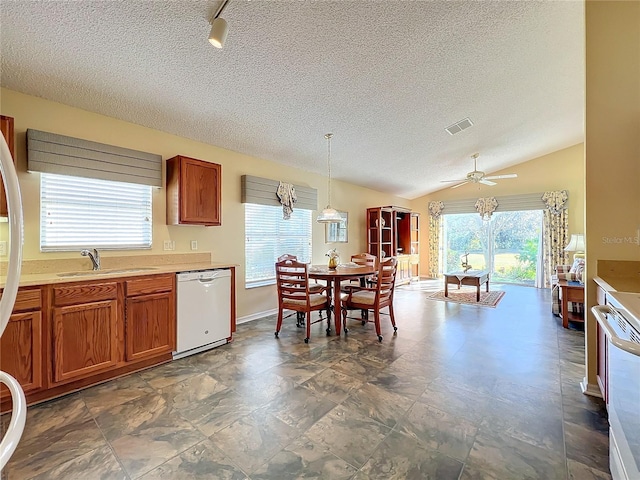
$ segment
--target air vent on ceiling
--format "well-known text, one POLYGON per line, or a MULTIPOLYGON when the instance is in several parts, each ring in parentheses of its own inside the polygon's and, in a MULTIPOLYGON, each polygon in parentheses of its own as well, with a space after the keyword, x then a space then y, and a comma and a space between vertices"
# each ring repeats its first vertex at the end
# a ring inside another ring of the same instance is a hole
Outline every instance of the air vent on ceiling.
POLYGON ((451 135, 453 135, 462 131, 472 126, 473 125, 472 121, 468 118, 465 118, 445 128, 446 131, 451 135))

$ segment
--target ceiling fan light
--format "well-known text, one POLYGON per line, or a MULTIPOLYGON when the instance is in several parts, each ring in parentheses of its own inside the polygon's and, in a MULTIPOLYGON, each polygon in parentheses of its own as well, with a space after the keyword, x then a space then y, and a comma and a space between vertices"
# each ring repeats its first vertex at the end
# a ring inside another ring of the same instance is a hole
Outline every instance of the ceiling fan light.
POLYGON ((211 29, 209 37, 209 41, 214 47, 219 48, 223 48, 228 32, 228 24, 224 18, 218 17, 213 20, 211 29))
POLYGON ((317 218, 317 223, 337 223, 343 221, 343 220, 339 213, 329 205, 328 205, 317 218))

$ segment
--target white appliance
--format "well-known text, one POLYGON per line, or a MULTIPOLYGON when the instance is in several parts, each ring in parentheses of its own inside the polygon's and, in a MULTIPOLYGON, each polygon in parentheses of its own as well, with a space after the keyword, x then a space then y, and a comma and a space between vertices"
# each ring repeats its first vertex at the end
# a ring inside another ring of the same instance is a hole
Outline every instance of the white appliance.
POLYGON ((180 358, 225 344, 231 335, 231 272, 227 268, 201 271, 193 271, 177 273, 177 351, 172 355, 174 359, 180 358))
POLYGON ((592 311, 607 337, 607 361, 608 407, 610 430, 610 469, 613 480, 640 480, 640 294, 635 293, 612 292, 607 294, 607 305, 593 307, 592 311))
MULTIPOLYGON (((2 296, 0 300, 0 337, 5 330, 12 312, 18 290, 22 258, 22 239, 23 216, 20 190, 17 175, 9 149, 4 137, 0 134, 0 170, 5 188, 7 200, 10 244, 10 250, 5 283, 2 296)), ((0 444, 0 471, 2 471, 14 452, 20 440, 24 429, 26 418, 26 399, 22 388, 15 378, 5 372, 0 371, 0 382, 6 384, 12 397, 13 407, 11 419, 0 444)))

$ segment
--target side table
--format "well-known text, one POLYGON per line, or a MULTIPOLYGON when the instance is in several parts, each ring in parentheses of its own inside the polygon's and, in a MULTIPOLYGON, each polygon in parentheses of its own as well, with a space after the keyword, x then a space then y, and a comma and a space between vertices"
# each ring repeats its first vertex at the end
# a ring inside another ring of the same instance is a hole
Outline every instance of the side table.
POLYGON ((577 282, 569 282, 565 280, 562 280, 557 283, 560 289, 561 303, 560 317, 561 316, 564 328, 568 328, 568 321, 584 322, 584 313, 578 313, 568 312, 568 302, 583 303, 584 305, 584 285, 577 282))

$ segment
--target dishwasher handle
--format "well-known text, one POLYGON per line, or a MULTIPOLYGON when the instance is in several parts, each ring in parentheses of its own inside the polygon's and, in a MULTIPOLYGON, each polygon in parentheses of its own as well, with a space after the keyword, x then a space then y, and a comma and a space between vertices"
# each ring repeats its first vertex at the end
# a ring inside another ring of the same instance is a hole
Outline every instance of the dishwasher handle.
POLYGON ((622 350, 637 356, 640 356, 640 344, 624 339, 619 336, 611 325, 609 320, 606 316, 607 314, 614 317, 619 314, 615 309, 608 305, 596 305, 591 308, 592 312, 597 319, 598 323, 605 332, 611 343, 622 350))
POLYGON ((219 278, 227 277, 231 277, 231 273, 229 269, 212 269, 210 270, 190 271, 182 272, 178 272, 176 275, 178 282, 201 281, 213 280, 219 278))
POLYGON ((210 277, 208 278, 200 278, 199 277, 198 282, 204 284, 208 284, 212 283, 220 277, 210 277))

